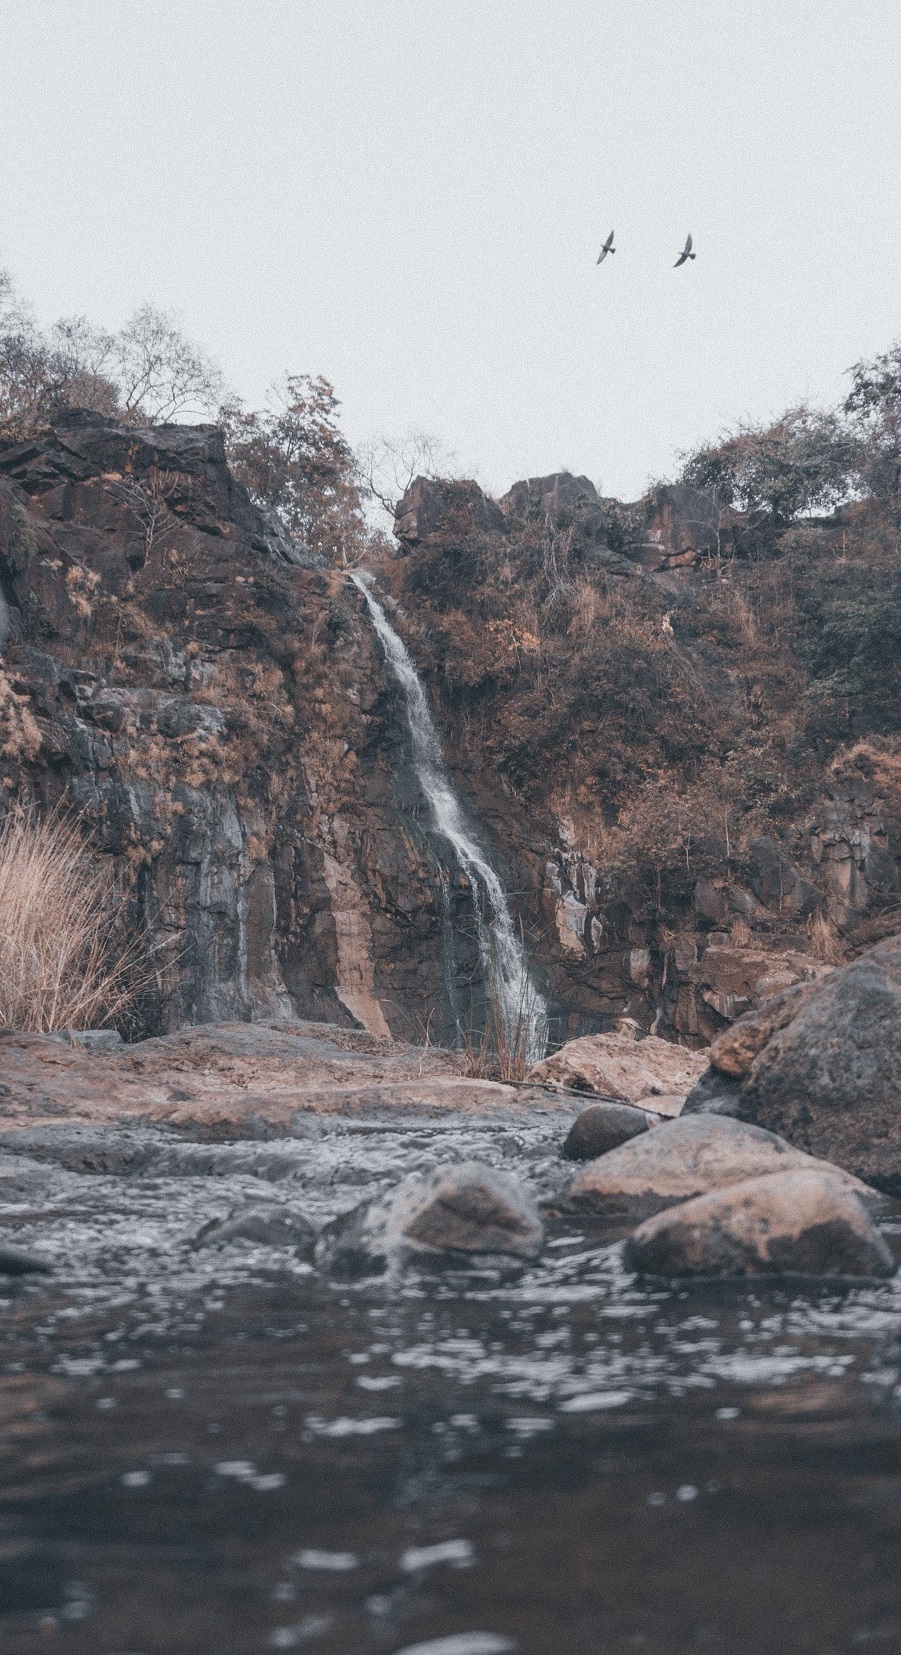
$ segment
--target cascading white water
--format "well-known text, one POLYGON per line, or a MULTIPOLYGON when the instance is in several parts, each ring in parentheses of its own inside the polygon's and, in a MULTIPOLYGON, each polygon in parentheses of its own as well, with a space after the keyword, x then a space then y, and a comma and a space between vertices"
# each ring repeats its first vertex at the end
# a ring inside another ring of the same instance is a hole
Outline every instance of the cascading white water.
POLYGON ((477 841, 445 765, 438 732, 419 675, 403 641, 391 625, 364 572, 349 576, 364 598, 390 670, 402 690, 411 739, 414 770, 429 807, 432 831, 449 843, 472 888, 479 950, 488 998, 497 1009, 508 1051, 521 1052, 531 1063, 545 1054, 548 1010, 530 975, 501 882, 477 841))

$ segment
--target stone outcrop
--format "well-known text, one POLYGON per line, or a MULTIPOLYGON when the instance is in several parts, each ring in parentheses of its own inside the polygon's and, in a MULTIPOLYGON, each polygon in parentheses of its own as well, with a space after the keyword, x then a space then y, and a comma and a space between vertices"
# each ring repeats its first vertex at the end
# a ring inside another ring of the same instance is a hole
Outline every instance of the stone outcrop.
POLYGON ((835 1277, 886 1277, 896 1273, 894 1255, 872 1221, 860 1196, 829 1169, 795 1168, 723 1187, 651 1217, 638 1227, 625 1245, 627 1267, 652 1275, 680 1277, 748 1276, 786 1273, 835 1277))
POLYGON ((814 991, 813 983, 800 983, 784 989, 765 1001, 759 1010, 746 1014, 712 1042, 709 1054, 710 1066, 720 1073, 741 1080, 746 1077, 759 1053, 776 1032, 785 1027, 791 1022, 814 991))
MULTIPOLYGON (((789 1170, 822 1170, 824 1164, 798 1150, 774 1133, 726 1118, 684 1117, 641 1135, 592 1162, 574 1176, 569 1188, 569 1200, 577 1209, 607 1215, 649 1216, 658 1211, 727 1186, 789 1170)), ((830 1174, 860 1193, 866 1193, 863 1184, 833 1167, 830 1174)))
POLYGON ((544 1235, 540 1213, 528 1193, 513 1177, 472 1161, 441 1169, 426 1177, 411 1176, 386 1198, 342 1216, 323 1231, 316 1248, 317 1262, 335 1275, 346 1277, 383 1273, 391 1264, 412 1261, 422 1265, 464 1262, 487 1258, 527 1261, 538 1256, 544 1235))
POLYGON ((402 545, 418 546, 440 532, 469 533, 480 530, 504 532, 505 524, 503 512, 473 481, 442 481, 418 477, 411 484, 398 506, 394 527, 395 535, 402 545))
POLYGON ((622 1030, 614 1033, 585 1037, 569 1042, 531 1069, 529 1079, 536 1083, 557 1085, 635 1104, 666 1114, 678 1114, 684 1099, 707 1065, 707 1055, 678 1046, 654 1036, 638 1039, 634 1030, 622 1030))

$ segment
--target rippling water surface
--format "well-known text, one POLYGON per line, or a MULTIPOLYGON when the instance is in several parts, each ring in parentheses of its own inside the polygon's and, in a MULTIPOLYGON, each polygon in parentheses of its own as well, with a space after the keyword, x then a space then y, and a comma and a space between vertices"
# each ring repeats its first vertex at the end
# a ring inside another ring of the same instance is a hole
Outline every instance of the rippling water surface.
POLYGON ((548 1199, 559 1181, 559 1121, 530 1124, 313 1124, 304 1139, 198 1147, 159 1133, 57 1133, 17 1140, 3 1167, 2 1236, 54 1259, 55 1277, 20 1287, 4 1304, 0 1378, 4 1430, 0 1554, 0 1647, 17 1655, 50 1648, 78 1655, 231 1655, 296 1648, 317 1655, 592 1655, 596 1652, 728 1651, 730 1655, 901 1651, 901 1433, 898 1336, 901 1286, 885 1282, 843 1293, 787 1285, 648 1290, 623 1271, 615 1236, 555 1218, 541 1262, 513 1281, 477 1275, 331 1285, 288 1252, 245 1244, 198 1248, 192 1241, 207 1219, 246 1205, 295 1201, 318 1223, 412 1171, 472 1155, 518 1172, 548 1199))

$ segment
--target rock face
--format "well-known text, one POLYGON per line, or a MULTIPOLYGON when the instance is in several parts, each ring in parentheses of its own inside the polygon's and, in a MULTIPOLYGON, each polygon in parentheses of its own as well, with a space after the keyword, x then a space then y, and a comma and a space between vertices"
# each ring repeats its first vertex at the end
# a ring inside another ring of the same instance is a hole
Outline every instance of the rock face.
POLYGON ((754 1058, 742 1087, 741 1116, 783 1135, 797 1146, 838 1163, 888 1193, 901 1195, 901 938, 891 938, 835 972, 797 1003, 796 1015, 784 1026, 776 1028, 754 1058))
MULTIPOLYGON (((636 1137, 593 1162, 575 1176, 569 1188, 569 1199, 576 1209, 608 1215, 650 1215, 668 1207, 734 1184, 788 1170, 823 1170, 821 1165, 771 1132, 726 1118, 684 1117, 636 1137)), ((863 1184, 832 1167, 829 1173, 860 1193, 866 1193, 863 1184)))
POLYGON ((626 1105, 611 1103, 599 1103, 584 1109, 573 1124, 565 1141, 562 1152, 565 1158, 576 1160, 592 1159, 605 1154, 649 1129, 649 1120, 644 1112, 626 1105))
POLYGON ((381 1273, 393 1262, 412 1260, 422 1264, 451 1263, 487 1257, 526 1261, 538 1256, 543 1240, 543 1227, 538 1209, 525 1189, 509 1176, 472 1161, 437 1171, 424 1179, 414 1175, 384 1200, 356 1209, 323 1231, 316 1249, 316 1261, 334 1274, 347 1277, 381 1273))
POLYGON ((680 1277, 703 1276, 743 1276, 780 1273, 850 1277, 884 1277, 894 1274, 896 1265, 888 1245, 873 1224, 858 1194, 829 1170, 795 1168, 723 1187, 652 1217, 638 1227, 625 1246, 628 1267, 647 1274, 680 1277))
POLYGON ((151 1033, 193 1022, 296 1014, 416 1038, 430 1019, 433 1039, 445 1034, 444 927, 468 901, 462 886, 446 878, 405 807, 401 736, 381 657, 358 598, 339 571, 317 566, 249 497, 228 471, 221 434, 213 427, 128 428, 97 415, 69 411, 39 441, 0 445, 0 577, 7 637, 0 675, 1 796, 74 807, 132 895, 130 925, 153 945, 157 985, 140 1004, 138 1032, 151 1033))
POLYGON ((683 1048, 653 1036, 638 1040, 631 1032, 622 1032, 584 1037, 567 1043, 556 1052, 533 1067, 529 1076, 530 1080, 569 1088, 655 1108, 655 1098, 662 1106, 660 1113, 677 1114, 684 1098, 706 1067, 706 1054, 683 1048))

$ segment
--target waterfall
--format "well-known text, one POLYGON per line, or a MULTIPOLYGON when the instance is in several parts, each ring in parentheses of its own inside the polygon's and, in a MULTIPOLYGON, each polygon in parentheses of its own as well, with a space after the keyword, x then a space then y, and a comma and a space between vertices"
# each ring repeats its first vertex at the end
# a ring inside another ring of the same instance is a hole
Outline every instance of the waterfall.
POLYGON ((486 994, 509 1052, 522 1054, 531 1063, 545 1054, 547 1031, 547 1008, 530 975, 502 884, 477 840, 444 762, 440 737, 420 679, 409 652, 373 593, 370 576, 355 572, 349 577, 363 596, 391 673, 401 689, 412 743, 413 767, 429 809, 431 831, 449 843, 472 888, 478 944, 486 994))

